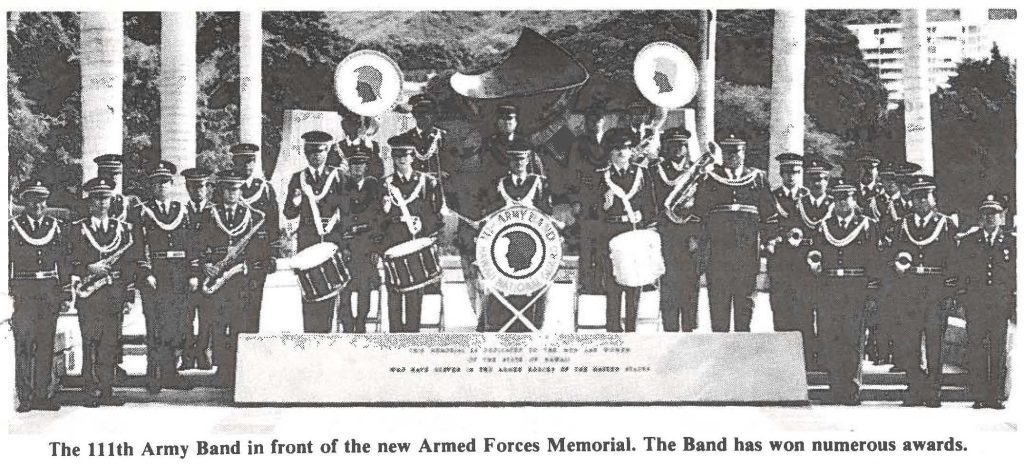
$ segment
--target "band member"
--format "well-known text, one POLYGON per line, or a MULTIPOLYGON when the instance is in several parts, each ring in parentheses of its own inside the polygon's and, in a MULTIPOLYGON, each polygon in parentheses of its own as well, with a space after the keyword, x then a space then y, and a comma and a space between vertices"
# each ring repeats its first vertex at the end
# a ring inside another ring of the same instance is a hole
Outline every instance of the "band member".
POLYGON ((446 148, 447 138, 447 132, 436 126, 436 104, 428 98, 419 95, 419 99, 414 97, 411 111, 416 123, 415 127, 400 135, 414 145, 417 151, 413 161, 413 169, 422 173, 429 173, 441 179, 447 177, 447 173, 443 172, 441 157, 446 148))
POLYGON ((604 262, 602 277, 606 300, 606 328, 608 332, 635 332, 641 288, 621 286, 613 278, 609 241, 620 233, 640 229, 655 221, 658 208, 653 178, 644 167, 631 162, 634 145, 634 139, 626 128, 614 128, 605 133, 602 143, 610 160, 608 166, 597 171, 596 176, 603 189, 603 195, 599 205, 594 205, 591 210, 591 217, 600 222, 598 259, 604 262), (622 315, 622 298, 625 298, 625 321, 622 315))
POLYGON ((124 280, 133 275, 139 255, 138 235, 129 223, 110 216, 110 204, 115 188, 114 182, 106 178, 93 178, 83 185, 89 204, 90 215, 74 223, 69 233, 72 281, 80 282, 76 303, 83 342, 83 377, 88 398, 85 406, 94 407, 101 405, 123 405, 123 400, 114 396, 112 388, 115 377, 116 358, 121 346, 119 339, 125 295, 124 280))
POLYGON ((345 110, 339 112, 342 119, 341 125, 344 133, 344 138, 338 141, 328 158, 327 165, 340 168, 353 155, 355 150, 359 150, 362 154, 369 153, 369 158, 366 164, 365 175, 380 180, 384 175, 384 164, 379 143, 371 139, 370 133, 375 131, 376 122, 372 117, 359 115, 349 111, 345 110))
MULTIPOLYGON (((830 169, 826 161, 818 157, 812 156, 804 161, 804 183, 808 191, 797 204, 797 212, 803 233, 809 245, 813 244, 815 234, 820 231, 821 224, 832 213, 834 198, 828 194, 830 169)), ((801 308, 804 312, 794 314, 795 322, 802 332, 805 355, 805 362, 808 369, 821 369, 820 365, 817 361, 821 341, 817 322, 820 309, 828 305, 830 296, 820 291, 817 285, 817 278, 806 273, 802 273, 802 288, 804 303, 801 308)), ((805 267, 802 262, 799 268, 804 271, 805 267)))
POLYGON ((731 319, 736 332, 749 332, 752 315, 754 294, 756 290, 756 277, 759 271, 759 230, 765 216, 771 210, 767 179, 764 171, 744 165, 746 143, 742 140, 731 137, 721 142, 722 162, 707 173, 707 179, 702 181, 696 193, 694 210, 703 220, 708 246, 707 280, 712 331, 729 332, 731 319))
MULTIPOLYGON (((603 131, 604 113, 601 109, 591 108, 584 115, 584 133, 577 136, 570 151, 569 162, 572 179, 567 186, 552 186, 554 191, 562 190, 571 202, 582 206, 595 205, 600 201, 603 191, 603 184, 596 184, 595 171, 608 165, 608 161, 601 145, 601 135, 603 131)), ((579 248, 578 281, 580 294, 602 294, 599 266, 603 266, 603 260, 598 259, 598 229, 588 215, 582 215, 577 222, 575 228, 570 227, 565 232, 567 238, 578 237, 579 248)))
POLYGON ((968 340, 967 351, 969 390, 974 401, 973 408, 1003 409, 1004 390, 1006 383, 1007 320, 1011 319, 1015 310, 1016 239, 1014 233, 1004 230, 1004 208, 995 195, 989 195, 979 208, 980 225, 959 236, 960 247, 957 252, 961 294, 960 299, 965 309, 968 340))
MULTIPOLYGON (((806 271, 802 264, 805 260, 806 247, 812 231, 806 230, 799 215, 798 204, 810 192, 802 185, 803 171, 803 157, 793 153, 783 153, 776 156, 782 185, 771 192, 774 208, 767 221, 772 227, 767 235, 768 271, 771 286, 770 299, 775 331, 795 331, 808 332, 806 314, 810 311, 805 308, 808 304, 802 293, 806 290, 806 271)), ((811 360, 806 360, 810 366, 811 360)))
POLYGON ((659 108, 659 115, 654 122, 651 117, 650 106, 643 101, 635 100, 628 105, 626 115, 628 126, 634 140, 634 162, 645 163, 655 160, 658 156, 659 150, 659 130, 668 114, 659 108))
MULTIPOLYGON (((325 165, 329 149, 333 141, 333 137, 323 131, 311 131, 303 134, 304 151, 309 167, 292 175, 288 188, 289 198, 285 203, 283 211, 284 217, 289 220, 300 218, 297 230, 297 249, 300 251, 312 245, 324 242, 340 243, 340 238, 336 230, 340 221, 340 198, 342 175, 341 170, 325 165)), ((331 331, 331 323, 335 307, 335 298, 319 302, 303 302, 303 313, 304 331, 308 333, 327 333, 331 331)))
POLYGON ((352 279, 339 295, 338 315, 345 333, 366 333, 366 320, 370 310, 370 292, 379 286, 379 280, 376 257, 378 253, 377 246, 371 239, 378 233, 379 223, 378 201, 382 196, 379 178, 367 175, 368 162, 377 156, 370 147, 356 145, 345 152, 349 171, 342 182, 341 193, 341 226, 344 230, 345 237, 343 245, 349 258, 348 265, 352 279), (358 293, 356 311, 352 312, 351 295, 354 291, 358 293))
POLYGON ((200 267, 203 273, 202 291, 208 295, 208 301, 215 318, 213 333, 213 361, 217 367, 217 380, 220 385, 230 386, 234 383, 237 337, 246 326, 245 309, 250 308, 248 300, 252 298, 245 273, 259 263, 269 261, 269 248, 258 242, 258 234, 265 219, 263 213, 245 204, 242 198, 241 187, 246 178, 243 173, 231 169, 217 172, 217 180, 220 202, 205 210, 199 223, 199 232, 196 246, 200 256, 200 267))
MULTIPOLYGON (((878 357, 875 363, 883 364, 892 363, 891 372, 903 371, 899 359, 896 355, 896 338, 907 331, 902 328, 900 314, 904 312, 896 303, 897 273, 895 269, 889 268, 884 271, 878 298, 878 340, 875 344, 878 352, 878 357)), ((894 165, 896 191, 888 196, 885 211, 879 221, 880 230, 886 232, 888 237, 891 230, 898 225, 900 220, 908 214, 912 214, 909 191, 909 187, 915 178, 914 174, 920 170, 920 166, 913 163, 900 163, 894 165)))
MULTIPOLYGON (((383 191, 382 243, 385 249, 416 238, 432 236, 440 229, 440 213, 442 205, 440 185, 434 176, 413 169, 416 148, 415 141, 403 136, 398 136, 388 139, 395 171, 385 179, 383 191)), ((423 293, 422 289, 401 293, 392 288, 388 288, 389 327, 392 332, 419 332, 423 293)))
POLYGON ((947 317, 942 304, 945 297, 944 284, 949 285, 949 259, 955 247, 955 225, 951 218, 937 211, 933 193, 935 186, 932 177, 921 175, 909 186, 913 213, 904 217, 891 232, 891 253, 894 257, 894 268, 899 279, 893 290, 895 307, 901 309, 896 340, 896 356, 898 364, 907 370, 908 391, 904 406, 924 405, 930 407, 940 407, 942 361, 941 352, 942 340, 947 324, 947 317), (927 363, 923 369, 921 363, 922 335, 927 363))
MULTIPOLYGON (((507 174, 496 180, 492 198, 490 211, 513 206, 523 206, 536 209, 548 214, 552 212, 551 199, 546 179, 542 176, 529 173, 528 168, 534 156, 529 145, 522 141, 516 141, 507 146, 506 151, 510 163, 507 174)), ((495 298, 491 297, 483 326, 489 331, 498 331, 504 328, 513 315, 495 298)), ((542 296, 529 308, 522 313, 538 329, 542 328, 547 300, 542 296)), ((518 308, 533 300, 534 294, 524 296, 506 296, 507 301, 518 308)), ((518 319, 508 327, 507 332, 524 332, 530 329, 518 319)))
MULTIPOLYGON (((482 179, 489 183, 493 180, 499 178, 505 174, 509 165, 507 149, 511 143, 529 143, 527 136, 519 132, 519 109, 514 105, 499 105, 496 110, 496 132, 485 138, 481 146, 482 179)), ((529 169, 531 173, 543 175, 545 174, 542 162, 539 157, 533 154, 529 169)), ((486 189, 490 191, 490 185, 486 189)))
POLYGON ((818 361, 829 374, 829 382, 834 404, 859 405, 859 369, 864 347, 865 303, 870 282, 876 281, 879 267, 877 249, 878 233, 875 221, 863 215, 857 208, 855 187, 841 181, 830 189, 836 200, 833 212, 822 224, 816 240, 806 254, 806 266, 819 277, 817 281, 823 294, 828 295, 830 300, 819 310, 821 338, 829 342, 821 346, 818 361))
POLYGON ((860 168, 860 177, 857 186, 857 201, 864 214, 876 220, 881 217, 881 211, 884 207, 885 203, 885 191, 878 179, 880 160, 869 156, 865 156, 856 160, 860 168))
POLYGON ((48 389, 52 381, 52 367, 57 320, 65 295, 62 286, 68 283, 70 278, 66 236, 68 230, 63 222, 45 213, 50 191, 39 179, 29 179, 20 186, 18 197, 25 210, 9 221, 9 291, 14 300, 11 321, 15 343, 15 384, 18 400, 17 413, 35 410, 57 411, 61 407, 49 395, 48 389))
MULTIPOLYGON (((110 216, 116 219, 133 223, 137 221, 140 210, 141 201, 137 196, 123 193, 124 185, 123 177, 124 169, 124 157, 120 154, 104 154, 93 159, 97 166, 97 177, 113 181, 114 188, 111 198, 111 204, 109 212, 110 216)), ((124 312, 118 314, 119 322, 117 329, 118 350, 116 352, 116 364, 115 371, 116 379, 127 379, 127 373, 120 365, 123 361, 123 352, 120 347, 120 341, 122 336, 124 315, 129 311, 130 305, 136 301, 135 279, 126 278, 123 282, 125 296, 123 300, 126 307, 124 312)), ((89 216, 87 210, 82 216, 89 216)))
POLYGON ((143 240, 140 244, 143 250, 140 260, 141 270, 137 277, 139 281, 136 285, 142 295, 143 310, 146 322, 147 364, 147 389, 152 393, 158 393, 162 388, 185 389, 186 385, 176 371, 176 349, 182 345, 185 308, 186 303, 182 297, 188 294, 191 285, 198 285, 198 279, 191 274, 189 258, 195 255, 194 242, 184 205, 169 198, 173 177, 177 171, 175 164, 165 161, 161 161, 148 169, 148 177, 152 190, 153 199, 142 205, 139 219, 134 225, 143 240))
MULTIPOLYGON (((200 267, 199 256, 191 256, 190 261, 190 275, 196 279, 189 279, 189 288, 185 298, 186 304, 183 320, 184 342, 179 370, 193 369, 208 370, 213 368, 208 351, 211 347, 211 340, 214 318, 207 296, 199 290, 199 278, 205 276, 200 267)), ((189 199, 185 206, 186 220, 189 230, 188 241, 197 242, 200 227, 199 223, 205 212, 212 205, 209 201, 210 180, 212 173, 202 168, 188 168, 180 173, 184 180, 189 199)))
POLYGON ((658 197, 666 215, 666 221, 662 221, 659 230, 667 247, 663 248, 666 272, 663 277, 660 296, 663 328, 667 332, 690 332, 696 329, 698 304, 700 267, 700 241, 702 230, 698 217, 686 212, 686 207, 692 207, 692 196, 696 183, 689 187, 680 186, 703 173, 690 173, 694 168, 690 159, 688 145, 691 134, 685 128, 669 128, 662 133, 660 145, 661 157, 651 170, 659 193, 658 197), (678 203, 683 208, 682 213, 676 213, 674 209, 678 203), (688 192, 676 192, 685 188, 688 192))
MULTIPOLYGON (((241 187, 244 202, 264 214, 265 221, 257 239, 260 244, 270 247, 278 243, 280 231, 280 217, 277 196, 272 185, 265 179, 255 176, 260 146, 250 143, 241 143, 230 147, 234 169, 246 177, 241 187)), ((248 280, 251 294, 248 305, 243 314, 243 327, 240 332, 258 332, 265 284, 267 275, 273 272, 273 259, 265 262, 256 262, 253 269, 249 270, 248 280)), ((271 257, 273 252, 267 251, 265 256, 271 257)))

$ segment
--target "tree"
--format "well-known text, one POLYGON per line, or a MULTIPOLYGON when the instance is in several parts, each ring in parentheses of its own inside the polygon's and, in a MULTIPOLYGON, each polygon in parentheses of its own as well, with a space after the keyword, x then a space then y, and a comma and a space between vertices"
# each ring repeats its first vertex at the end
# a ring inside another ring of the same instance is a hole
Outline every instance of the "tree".
POLYGON ((932 96, 934 152, 939 199, 945 209, 960 211, 964 216, 973 217, 980 202, 988 193, 993 193, 1011 208, 1015 205, 1016 101, 1016 71, 1014 63, 1000 53, 997 46, 992 49, 992 57, 981 60, 967 60, 958 66, 957 75, 950 79, 948 88, 940 90, 932 96))

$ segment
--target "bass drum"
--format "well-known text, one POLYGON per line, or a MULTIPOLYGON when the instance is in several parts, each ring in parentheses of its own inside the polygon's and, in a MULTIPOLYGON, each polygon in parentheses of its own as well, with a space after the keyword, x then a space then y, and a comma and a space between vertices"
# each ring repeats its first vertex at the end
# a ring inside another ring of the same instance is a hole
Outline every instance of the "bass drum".
POLYGON ((340 292, 351 280, 351 275, 345 264, 338 246, 333 243, 325 242, 313 245, 299 252, 291 258, 291 265, 299 280, 304 301, 309 302, 323 301, 337 296, 340 292))
POLYGON ((609 251, 613 269, 613 275, 616 282, 620 285, 628 287, 641 287, 654 285, 665 272, 665 266, 662 251, 660 234, 656 230, 646 229, 641 229, 618 234, 609 241, 609 251))
POLYGON ((398 292, 407 292, 423 288, 439 281, 441 277, 441 268, 435 238, 419 238, 398 244, 386 250, 383 255, 383 261, 387 286, 398 292))

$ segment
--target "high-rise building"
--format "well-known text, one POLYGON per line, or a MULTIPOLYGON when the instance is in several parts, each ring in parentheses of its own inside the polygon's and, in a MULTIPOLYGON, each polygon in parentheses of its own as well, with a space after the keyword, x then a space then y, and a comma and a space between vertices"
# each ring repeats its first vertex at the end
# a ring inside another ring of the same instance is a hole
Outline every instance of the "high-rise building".
MULTIPOLYGON (((1016 45, 1013 34, 1017 23, 1016 18, 1007 19, 1005 15, 995 14, 995 10, 961 10, 959 20, 927 22, 928 43, 929 82, 935 88, 946 88, 950 78, 956 75, 957 65, 966 59, 988 59, 993 45, 998 45, 1002 54, 1015 60, 1017 55, 1016 45)), ((858 39, 860 48, 869 67, 877 72, 887 91, 890 109, 903 100, 903 69, 902 24, 898 23, 852 24, 847 26, 858 39)))

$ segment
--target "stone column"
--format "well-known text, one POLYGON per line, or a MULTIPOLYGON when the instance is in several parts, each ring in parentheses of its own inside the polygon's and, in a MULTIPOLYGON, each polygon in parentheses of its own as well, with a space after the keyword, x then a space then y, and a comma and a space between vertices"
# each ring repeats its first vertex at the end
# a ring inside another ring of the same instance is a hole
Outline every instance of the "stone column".
POLYGON ((931 89, 928 73, 928 39, 926 29, 926 12, 923 8, 902 10, 902 46, 904 50, 903 94, 905 113, 905 144, 907 161, 919 164, 922 168, 922 173, 930 175, 934 174, 930 100, 931 89))
MULTIPOLYGON (((161 134, 160 145, 161 159, 175 164, 179 171, 196 166, 197 79, 196 48, 197 23, 195 11, 161 12, 160 77, 159 81, 160 101, 160 124, 161 134)), ((174 197, 184 198, 185 194, 184 182, 175 181, 174 197)))
MULTIPOLYGON (((240 45, 239 49, 240 75, 239 99, 240 103, 239 141, 258 144, 262 147, 262 80, 262 44, 263 40, 262 25, 262 11, 241 11, 239 19, 239 31, 240 45)), ((256 176, 263 176, 262 160, 256 163, 256 176)))
POLYGON ((124 71, 123 48, 123 16, 121 12, 83 12, 81 16, 80 39, 81 43, 82 117, 83 144, 82 151, 83 183, 97 176, 97 168, 93 160, 100 155, 108 153, 121 153, 123 145, 123 79, 124 71))
POLYGON ((717 10, 705 10, 700 13, 701 17, 699 36, 700 55, 698 61, 699 78, 698 91, 696 98, 696 137, 700 147, 700 152, 693 155, 698 156, 707 150, 707 143, 714 140, 715 132, 714 120, 715 116, 715 53, 717 18, 717 10))
POLYGON ((774 188, 782 184, 775 155, 785 152, 803 154, 804 144, 804 114, 806 33, 805 10, 775 10, 774 17, 772 67, 772 87, 771 102, 768 177, 770 185, 774 188))

